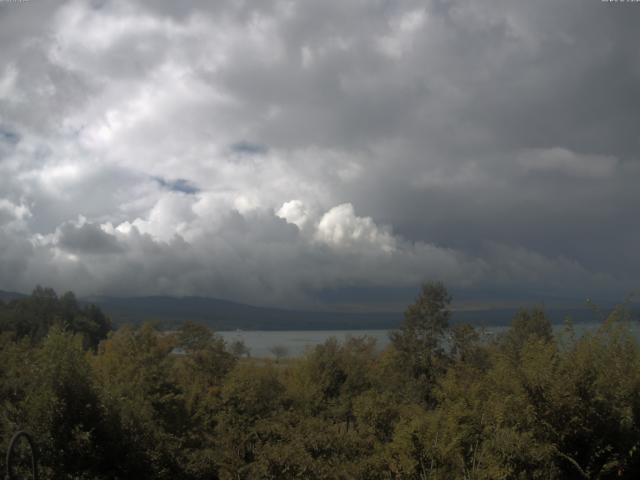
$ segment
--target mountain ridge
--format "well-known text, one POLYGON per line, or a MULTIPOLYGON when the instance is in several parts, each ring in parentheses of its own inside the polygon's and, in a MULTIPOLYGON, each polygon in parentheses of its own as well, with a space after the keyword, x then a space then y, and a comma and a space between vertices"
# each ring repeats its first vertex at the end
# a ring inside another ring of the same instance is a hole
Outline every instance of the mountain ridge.
MULTIPOLYGON (((109 316, 116 325, 142 323, 147 321, 156 322, 160 328, 167 329, 177 328, 186 321, 201 323, 219 331, 242 329, 271 331, 284 330, 346 330, 391 329, 400 327, 403 317, 402 311, 310 311, 251 305, 224 299, 198 296, 181 296, 157 295, 121 297, 95 295, 79 298, 79 302, 96 304, 109 316)), ((469 323, 477 327, 508 325, 520 307, 487 305, 476 308, 452 305, 452 323, 469 323)), ((546 307, 545 311, 553 323, 561 323, 569 316, 576 323, 598 321, 609 310, 608 306, 599 311, 586 307, 557 307, 546 307)), ((7 302, 29 296, 16 292, 0 291, 0 300, 7 302)), ((521 307, 531 307, 539 304, 529 302, 521 307)))
MULTIPOLYGON (((183 297, 161 296, 145 296, 143 297, 94 297, 93 301, 99 306, 117 323, 138 323, 143 321, 152 320, 160 322, 164 327, 173 328, 188 320, 203 323, 216 330, 325 330, 390 329, 399 327, 403 318, 403 312, 357 312, 292 310, 250 305, 232 301, 207 297, 187 296, 183 297)), ((514 306, 504 308, 452 309, 452 323, 469 323, 475 326, 483 326, 508 325, 519 308, 514 306)), ((575 323, 590 322, 602 319, 603 312, 608 312, 608 307, 601 312, 587 307, 547 307, 545 311, 553 323, 561 323, 569 316, 575 323)), ((523 307, 533 307, 534 303, 523 307)))
POLYGON ((25 298, 29 296, 28 295, 17 292, 0 290, 0 300, 5 302, 17 299, 25 298))

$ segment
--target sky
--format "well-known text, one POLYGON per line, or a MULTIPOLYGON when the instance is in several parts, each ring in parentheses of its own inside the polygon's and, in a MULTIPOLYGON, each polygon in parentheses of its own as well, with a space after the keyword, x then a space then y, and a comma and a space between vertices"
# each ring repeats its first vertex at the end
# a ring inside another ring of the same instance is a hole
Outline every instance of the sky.
POLYGON ((37 283, 86 295, 199 295, 263 305, 314 308, 384 308, 415 294, 422 281, 441 280, 459 297, 481 302, 512 298, 619 298, 640 288, 640 149, 640 4, 591 0, 463 0, 183 1, 44 1, 0 2, 0 290, 29 292, 37 283))

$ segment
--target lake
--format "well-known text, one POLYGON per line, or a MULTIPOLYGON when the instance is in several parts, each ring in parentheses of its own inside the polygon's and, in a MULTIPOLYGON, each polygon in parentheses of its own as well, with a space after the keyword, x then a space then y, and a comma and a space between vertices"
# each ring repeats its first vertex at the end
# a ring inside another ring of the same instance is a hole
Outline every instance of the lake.
MULTIPOLYGON (((240 331, 226 331, 216 332, 229 343, 241 339, 249 349, 252 357, 272 357, 271 348, 278 346, 285 347, 289 356, 299 356, 304 354, 307 349, 323 343, 332 336, 342 342, 349 337, 357 337, 368 336, 375 339, 379 348, 384 348, 389 342, 389 330, 328 330, 306 331, 240 331)), ((578 336, 596 328, 600 323, 580 323, 574 325, 574 330, 578 336)), ((485 336, 490 337, 496 335, 508 328, 504 326, 490 326, 484 328, 485 336)), ((640 324, 634 323, 630 325, 636 339, 640 340, 640 324)), ((556 324, 553 329, 559 334, 562 330, 564 325, 556 324)))

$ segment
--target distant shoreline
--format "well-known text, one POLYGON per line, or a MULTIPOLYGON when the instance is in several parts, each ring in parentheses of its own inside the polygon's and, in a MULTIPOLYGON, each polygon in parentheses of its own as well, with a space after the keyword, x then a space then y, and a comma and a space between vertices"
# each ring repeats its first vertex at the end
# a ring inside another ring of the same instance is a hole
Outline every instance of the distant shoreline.
MULTIPOLYGON (((358 337, 367 336, 375 339, 378 348, 383 349, 389 342, 388 334, 392 329, 335 329, 331 330, 248 330, 216 331, 226 342, 242 341, 249 350, 252 358, 274 358, 272 351, 274 347, 283 347, 287 352, 287 357, 295 358, 301 356, 309 349, 323 343, 331 337, 343 341, 349 337, 358 337)), ((578 337, 598 327, 602 322, 590 322, 574 323, 574 330, 578 337)), ((507 325, 495 325, 491 326, 481 326, 487 338, 493 338, 510 327, 507 325)), ((640 322, 634 322, 629 325, 634 332, 636 338, 640 341, 640 322)), ((553 326, 556 334, 561 334, 564 325, 556 322, 553 326)))

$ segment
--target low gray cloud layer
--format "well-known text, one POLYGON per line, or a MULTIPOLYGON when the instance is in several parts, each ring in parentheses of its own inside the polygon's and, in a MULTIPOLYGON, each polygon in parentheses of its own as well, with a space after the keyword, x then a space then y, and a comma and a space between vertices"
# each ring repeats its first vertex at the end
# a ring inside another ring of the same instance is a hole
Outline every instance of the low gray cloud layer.
POLYGON ((0 290, 30 290, 36 282, 85 294, 191 294, 216 296, 257 303, 313 306, 326 290, 413 288, 424 279, 440 279, 459 291, 532 292, 574 296, 622 296, 640 285, 638 206, 640 98, 639 5, 588 1, 330 1, 214 2, 35 1, 0 4, 0 290))

